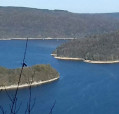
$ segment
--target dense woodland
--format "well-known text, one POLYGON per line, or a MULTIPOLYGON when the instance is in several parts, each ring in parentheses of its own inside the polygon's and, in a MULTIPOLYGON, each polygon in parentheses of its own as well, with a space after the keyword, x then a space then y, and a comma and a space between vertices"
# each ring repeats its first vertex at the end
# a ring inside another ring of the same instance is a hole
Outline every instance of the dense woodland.
MULTIPOLYGON (((59 73, 49 65, 34 65, 36 66, 29 67, 25 67, 23 71, 20 84, 24 84, 32 82, 45 81, 52 79, 57 78, 59 77, 59 73)), ((0 67, 0 85, 1 87, 4 86, 16 85, 18 84, 18 81, 21 70, 20 68, 14 69, 9 69, 2 67, 0 67)))
POLYGON ((92 34, 98 34, 108 32, 115 31, 119 29, 119 13, 98 14, 84 14, 72 13, 67 11, 61 10, 57 10, 37 9, 31 8, 15 7, 0 7, 0 38, 16 38, 33 37, 40 38, 38 37, 44 38, 48 37, 57 38, 77 38, 92 34))
POLYGON ((84 38, 73 40, 62 45, 57 48, 53 53, 60 57, 69 57, 78 58, 82 58, 86 60, 104 61, 108 61, 119 60, 119 32, 114 32, 114 33, 99 35, 92 36, 85 38, 84 38))

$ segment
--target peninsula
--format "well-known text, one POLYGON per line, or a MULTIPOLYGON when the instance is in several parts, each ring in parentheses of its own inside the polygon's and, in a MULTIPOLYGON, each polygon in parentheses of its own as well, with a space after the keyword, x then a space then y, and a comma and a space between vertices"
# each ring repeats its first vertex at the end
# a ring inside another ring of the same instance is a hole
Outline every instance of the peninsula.
POLYGON ((56 49, 52 54, 56 59, 71 60, 80 60, 85 62, 94 63, 118 63, 119 61, 119 32, 117 31, 118 32, 107 33, 100 35, 98 35, 77 39, 70 41, 62 45, 57 48, 56 49))
MULTIPOLYGON (((29 85, 34 86, 34 85, 38 85, 54 81, 58 79, 59 79, 59 73, 53 68, 48 64, 49 65, 45 65, 41 64, 43 65, 37 65, 30 67, 25 67, 23 70, 23 71, 20 83, 19 88, 28 87, 29 85)), ((19 77, 21 70, 20 68, 14 69, 9 69, 2 67, 0 67, 0 89, 15 89, 17 86, 19 77)))

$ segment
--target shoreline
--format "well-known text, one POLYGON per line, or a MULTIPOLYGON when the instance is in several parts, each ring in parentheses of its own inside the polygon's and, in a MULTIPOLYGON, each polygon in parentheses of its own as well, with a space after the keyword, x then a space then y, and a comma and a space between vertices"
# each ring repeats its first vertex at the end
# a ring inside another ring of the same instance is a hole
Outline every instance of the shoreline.
POLYGON ((86 60, 82 58, 78 58, 64 57, 58 57, 57 54, 50 54, 55 57, 54 58, 61 60, 69 60, 82 61, 88 63, 101 64, 108 64, 115 63, 119 63, 119 60, 113 61, 98 61, 86 60))
MULTIPOLYGON (((19 85, 18 89, 19 88, 26 88, 30 86, 31 85, 31 86, 35 86, 44 84, 52 82, 59 79, 59 77, 55 78, 49 80, 36 82, 36 81, 29 85, 29 84, 26 83, 26 84, 19 85)), ((8 86, 0 87, 0 90, 6 90, 4 89, 8 90, 12 89, 16 89, 18 85, 12 85, 8 86)))
MULTIPOLYGON (((30 40, 55 40, 53 39, 58 40, 72 40, 77 38, 52 38, 48 37, 50 38, 28 38, 30 40)), ((27 38, 0 38, 0 40, 26 40, 27 38)))

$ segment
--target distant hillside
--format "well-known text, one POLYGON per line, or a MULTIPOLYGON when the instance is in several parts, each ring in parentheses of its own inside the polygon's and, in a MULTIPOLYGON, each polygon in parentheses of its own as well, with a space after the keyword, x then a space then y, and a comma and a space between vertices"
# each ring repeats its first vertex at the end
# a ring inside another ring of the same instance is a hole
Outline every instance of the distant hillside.
POLYGON ((53 54, 57 54, 54 56, 58 57, 62 57, 61 58, 63 57, 74 58, 82 58, 82 60, 101 61, 118 61, 119 63, 119 32, 116 32, 114 33, 99 35, 96 36, 96 35, 89 38, 83 38, 74 40, 64 44, 58 47, 53 53, 53 54))
POLYGON ((59 10, 35 9, 31 8, 15 7, 0 7, 0 38, 4 38, 21 37, 19 38, 28 37, 50 37, 57 38, 55 37, 63 38, 76 37, 80 37, 91 34, 97 34, 106 32, 115 31, 119 30, 119 13, 98 14, 82 14, 67 12, 69 11, 59 10))

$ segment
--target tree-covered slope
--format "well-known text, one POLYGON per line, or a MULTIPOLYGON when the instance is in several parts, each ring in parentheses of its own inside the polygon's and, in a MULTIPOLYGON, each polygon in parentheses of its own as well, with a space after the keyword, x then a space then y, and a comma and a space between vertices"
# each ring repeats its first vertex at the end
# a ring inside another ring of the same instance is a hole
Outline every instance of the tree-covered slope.
POLYGON ((58 57, 62 57, 77 58, 81 58, 85 60, 100 61, 114 61, 119 60, 119 32, 114 32, 114 33, 99 35, 96 36, 96 35, 89 38, 83 38, 75 40, 73 40, 62 45, 57 48, 53 53, 54 55, 55 53, 58 57))
POLYGON ((77 38, 90 34, 95 34, 99 33, 106 32, 114 31, 119 29, 119 13, 99 14, 84 14, 72 13, 67 11, 59 10, 35 9, 31 8, 15 7, 0 7, 0 38, 10 38, 17 37, 21 38, 26 37, 52 37, 54 38, 59 37, 57 38, 66 37, 64 38, 73 37, 77 37, 77 38))
MULTIPOLYGON (((32 82, 38 82, 47 81, 52 79, 59 78, 59 73, 53 68, 49 65, 34 65, 36 66, 29 67, 25 67, 22 74, 20 85, 32 82)), ((20 68, 16 69, 9 69, 2 67, 0 67, 0 87, 8 86, 13 85, 17 85, 18 83, 18 81, 21 70, 20 68)))

